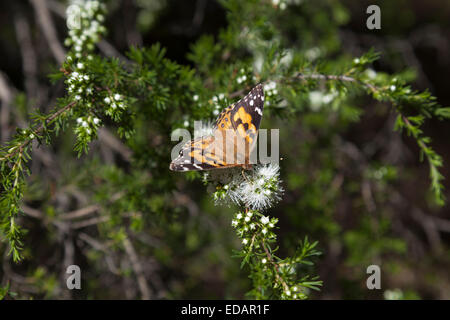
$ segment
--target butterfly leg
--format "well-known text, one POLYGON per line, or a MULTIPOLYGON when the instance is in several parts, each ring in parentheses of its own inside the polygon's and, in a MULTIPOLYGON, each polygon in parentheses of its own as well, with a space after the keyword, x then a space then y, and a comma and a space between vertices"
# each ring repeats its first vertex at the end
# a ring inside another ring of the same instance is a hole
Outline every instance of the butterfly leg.
POLYGON ((242 168, 241 173, 245 180, 249 183, 252 183, 250 181, 245 174, 244 169, 245 168, 242 168))

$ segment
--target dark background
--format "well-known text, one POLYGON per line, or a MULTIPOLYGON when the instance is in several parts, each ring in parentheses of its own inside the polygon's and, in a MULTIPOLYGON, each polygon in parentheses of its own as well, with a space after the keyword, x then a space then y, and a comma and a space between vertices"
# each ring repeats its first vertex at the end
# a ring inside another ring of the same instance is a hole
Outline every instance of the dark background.
MULTIPOLYGON (((370 161, 381 162, 387 160, 396 166, 405 178, 394 183, 395 190, 401 195, 401 201, 389 201, 394 198, 392 194, 383 194, 389 200, 381 200, 379 206, 393 214, 389 216, 390 228, 385 238, 386 247, 398 240, 406 246, 404 251, 376 249, 389 271, 383 274, 383 289, 401 288, 404 298, 450 299, 450 219, 449 205, 438 207, 432 204, 429 194, 428 165, 418 159, 419 150, 414 140, 392 131, 393 118, 391 112, 381 111, 376 103, 367 98, 363 102, 366 110, 360 122, 348 127, 341 136, 361 150, 366 150, 372 140, 381 139, 390 147, 373 153, 368 152, 370 161)), ((372 47, 383 55, 374 65, 374 70, 392 73, 412 68, 417 75, 412 87, 419 90, 429 89, 441 105, 450 106, 450 2, 446 0, 418 0, 354 1, 340 1, 348 12, 349 20, 337 30, 341 44, 341 53, 357 57, 372 47), (379 4, 382 12, 382 30, 367 30, 365 23, 367 16, 365 10, 369 4, 379 4)), ((302 196, 288 188, 284 201, 270 213, 280 217, 279 235, 282 243, 289 244, 295 234, 312 233, 312 238, 319 241, 324 255, 317 261, 319 274, 324 283, 323 291, 312 296, 319 299, 340 298, 383 298, 383 291, 368 292, 364 287, 366 261, 363 255, 365 250, 370 251, 373 244, 371 236, 367 233, 367 239, 362 238, 366 231, 360 225, 359 220, 363 214, 349 204, 357 197, 349 193, 336 200, 332 214, 318 220, 320 211, 293 218, 303 208, 296 204, 296 198, 302 196), (309 225, 326 225, 331 220, 343 230, 351 232, 340 238, 319 228, 315 229, 309 225), (365 247, 363 239, 372 244, 365 247), (359 230, 358 236, 351 230, 359 230)), ((116 48, 113 54, 124 54, 130 45, 149 46, 157 42, 167 49, 166 56, 182 64, 192 64, 186 57, 192 44, 204 34, 218 35, 219 30, 227 26, 226 12, 217 1, 195 0, 141 1, 123 0, 108 2, 109 13, 106 20, 108 32, 106 40, 116 48)), ((34 8, 28 1, 1 1, 0 6, 0 71, 17 92, 24 92, 31 105, 45 111, 54 97, 62 94, 62 85, 51 86, 46 75, 58 67, 37 24, 34 8), (23 32, 23 21, 28 25, 29 34, 23 32)), ((216 264, 203 275, 189 275, 200 280, 187 284, 187 279, 176 279, 182 288, 170 297, 183 298, 241 298, 248 285, 244 271, 239 271, 237 258, 232 267, 216 264), (237 283, 229 283, 233 276, 237 283)), ((443 173, 445 177, 446 196, 450 199, 450 147, 450 124, 436 120, 430 120, 423 129, 433 140, 432 146, 444 159, 443 173)), ((47 1, 61 44, 65 36, 64 6, 59 1, 47 1)), ((23 296, 59 298, 50 294, 41 285, 36 291, 31 290, 23 296)), ((36 247, 32 250, 42 251, 37 265, 48 265, 49 248, 36 247)), ((195 195, 200 207, 211 211, 208 195, 195 195)), ((33 275, 32 266, 27 264, 17 267, 17 273, 25 277, 33 275)), ((105 297, 98 288, 92 292, 80 294, 79 298, 105 297)), ((2 141, 6 141, 15 128, 2 126, 2 141)), ((301 132, 293 121, 288 126, 287 132, 301 132)), ((348 162, 344 170, 351 178, 354 165, 348 162)), ((47 232, 44 227, 34 226, 30 234, 47 232)), ((106 297, 126 298, 133 297, 117 292, 106 297)), ((162 279, 169 279, 171 270, 162 270, 162 279)), ((286 154, 296 148, 287 145, 286 154)), ((289 180, 288 173, 283 178, 289 180)))

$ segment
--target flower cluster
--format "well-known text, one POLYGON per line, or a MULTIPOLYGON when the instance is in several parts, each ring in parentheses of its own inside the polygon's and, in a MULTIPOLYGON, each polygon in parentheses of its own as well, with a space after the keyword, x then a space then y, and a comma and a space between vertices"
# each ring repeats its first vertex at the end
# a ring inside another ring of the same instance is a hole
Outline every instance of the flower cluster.
POLYGON ((271 104, 270 100, 276 96, 278 94, 277 83, 273 81, 270 81, 264 85, 264 93, 266 98, 265 103, 265 105, 269 105, 271 104))
POLYGON ((78 101, 89 96, 93 94, 93 85, 91 79, 89 75, 83 72, 84 64, 79 62, 74 65, 74 71, 70 73, 70 74, 66 80, 66 84, 68 85, 68 93, 75 94, 74 99, 78 101))
POLYGON ((210 121, 198 121, 200 122, 195 122, 194 127, 194 137, 204 137, 213 136, 214 134, 214 123, 210 121), (197 124, 199 123, 200 125, 197 124))
POLYGON ((306 291, 306 289, 300 286, 295 285, 290 287, 285 288, 281 296, 282 299, 289 299, 300 300, 307 299, 307 295, 303 292, 300 290, 306 291))
POLYGON ((320 110, 322 106, 327 105, 334 101, 338 94, 337 92, 324 93, 321 91, 312 91, 309 93, 310 107, 312 111, 318 111, 320 110))
MULTIPOLYGON (((67 18, 67 23, 70 29, 69 36, 65 41, 65 45, 73 47, 75 58, 80 59, 83 52, 92 51, 94 48, 94 44, 99 41, 101 35, 105 33, 106 29, 102 24, 104 20, 105 5, 100 3, 99 1, 81 0, 71 2, 73 3, 68 7, 66 12, 67 18)), ((88 55, 88 59, 93 58, 88 55)), ((68 55, 68 59, 72 56, 68 55)))
POLYGON ((224 108, 222 107, 228 105, 228 98, 227 100, 224 93, 220 93, 220 94, 213 96, 211 102, 213 105, 213 115, 215 116, 219 115, 220 111, 224 108))
POLYGON ((286 9, 288 5, 299 5, 304 1, 302 0, 272 0, 272 2, 273 6, 277 7, 281 10, 285 10, 286 9))
MULTIPOLYGON (((255 210, 249 210, 245 213, 239 212, 235 216, 231 224, 235 228, 237 233, 242 240, 242 243, 247 250, 251 250, 254 246, 255 248, 259 248, 260 244, 254 241, 259 234, 269 239, 276 239, 276 236, 273 230, 278 220, 277 218, 265 216, 255 210)), ((266 263, 266 261, 261 260, 261 263, 266 263)))
POLYGON ((107 108, 105 112, 108 115, 114 120, 117 120, 120 116, 121 112, 126 109, 127 105, 125 101, 123 96, 117 93, 111 92, 113 91, 108 91, 103 101, 105 104, 107 108))
POLYGON ((101 121, 100 119, 95 117, 89 116, 85 117, 81 117, 77 118, 77 126, 75 129, 75 133, 77 134, 78 138, 85 139, 89 141, 90 141, 92 136, 96 133, 101 121))
MULTIPOLYGON (((95 75, 88 72, 89 60, 94 59, 90 53, 94 48, 95 43, 99 41, 101 35, 105 33, 106 29, 102 24, 104 21, 105 5, 98 1, 86 0, 76 0, 71 3, 67 10, 67 24, 70 28, 69 35, 64 44, 72 47, 70 52, 67 57, 66 64, 67 78, 65 82, 68 86, 68 91, 72 96, 74 100, 82 102, 84 107, 91 108, 94 102, 98 104, 99 100, 104 103, 105 109, 104 113, 109 116, 115 121, 119 120, 122 111, 126 108, 127 104, 125 98, 121 95, 108 88, 100 88, 95 83, 93 79, 95 75), (98 91, 99 95, 94 95, 94 90, 98 91)), ((90 115, 85 117, 78 117, 75 132, 78 137, 84 137, 88 142, 96 133, 100 120, 90 115)))
POLYGON ((385 300, 400 300, 404 299, 404 294, 402 290, 398 289, 394 289, 392 290, 388 290, 384 291, 383 295, 385 300))
POLYGON ((276 164, 269 164, 265 165, 258 165, 251 171, 244 172, 240 169, 235 168, 212 171, 205 174, 204 178, 206 182, 210 182, 214 189, 214 198, 217 203, 226 203, 230 201, 236 204, 245 206, 254 210, 263 210, 270 207, 281 199, 281 195, 284 191, 280 184, 279 175, 279 166, 276 164))
POLYGON ((243 68, 241 68, 238 73, 236 80, 237 84, 238 84, 241 86, 249 81, 253 81, 253 83, 256 79, 255 77, 250 70, 247 70, 243 68))

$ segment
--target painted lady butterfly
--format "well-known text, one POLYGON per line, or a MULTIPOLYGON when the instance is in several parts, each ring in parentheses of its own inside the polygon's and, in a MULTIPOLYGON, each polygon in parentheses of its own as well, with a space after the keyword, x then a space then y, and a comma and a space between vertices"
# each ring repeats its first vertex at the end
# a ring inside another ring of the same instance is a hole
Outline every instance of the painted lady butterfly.
POLYGON ((171 162, 170 166, 170 170, 176 171, 207 170, 219 168, 240 167, 247 169, 251 168, 250 159, 250 154, 255 148, 259 128, 263 112, 264 96, 262 85, 258 84, 242 99, 223 110, 216 121, 214 127, 214 135, 201 137, 190 141, 183 146, 178 157, 171 162))

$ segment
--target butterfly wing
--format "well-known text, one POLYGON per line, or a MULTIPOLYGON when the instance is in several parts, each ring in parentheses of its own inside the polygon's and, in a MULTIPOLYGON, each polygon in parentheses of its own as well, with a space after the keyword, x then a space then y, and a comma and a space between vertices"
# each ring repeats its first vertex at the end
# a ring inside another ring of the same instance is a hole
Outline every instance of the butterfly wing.
POLYGON ((215 136, 210 136, 206 137, 201 137, 190 141, 185 144, 180 151, 179 156, 170 163, 170 170, 175 171, 192 171, 207 170, 238 166, 237 164, 228 164, 223 160, 227 158, 221 155, 222 145, 221 143, 221 139, 216 139, 215 136))
POLYGON ((262 85, 258 84, 243 98, 236 103, 231 111, 231 121, 234 129, 238 137, 244 140, 244 143, 249 146, 251 152, 256 145, 256 140, 263 112, 264 100, 264 94, 262 85))
POLYGON ((179 155, 170 165, 170 169, 176 171, 205 170, 241 166, 248 162, 249 155, 256 145, 256 139, 263 112, 264 96, 262 85, 258 84, 242 99, 224 109, 218 117, 214 126, 214 136, 200 138, 192 140, 184 145, 179 155), (237 148, 238 143, 246 148, 237 148), (231 156, 231 161, 228 161, 227 154, 231 156))

